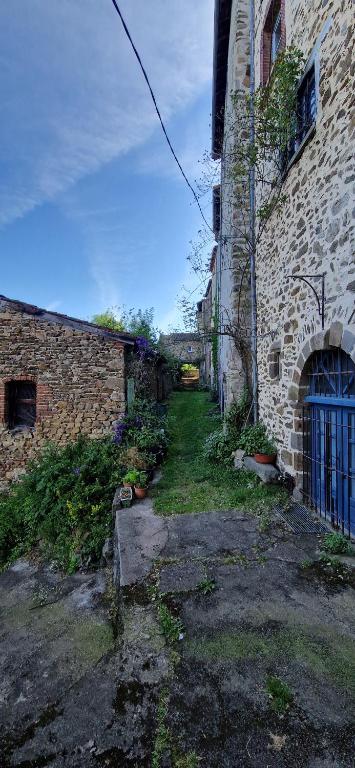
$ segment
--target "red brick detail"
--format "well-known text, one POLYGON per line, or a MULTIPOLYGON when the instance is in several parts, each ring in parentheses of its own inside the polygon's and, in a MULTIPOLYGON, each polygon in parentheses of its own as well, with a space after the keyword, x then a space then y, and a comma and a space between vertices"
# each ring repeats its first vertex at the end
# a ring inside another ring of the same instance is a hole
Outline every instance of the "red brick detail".
POLYGON ((50 389, 47 384, 42 383, 38 381, 36 376, 29 374, 16 374, 16 376, 2 378, 0 381, 0 423, 7 425, 8 416, 7 411, 7 399, 6 384, 12 381, 30 381, 36 383, 36 422, 42 420, 51 412, 50 405, 50 400, 51 394, 50 389))
POLYGON ((36 406, 36 421, 41 421, 50 414, 51 410, 50 402, 51 398, 51 394, 50 389, 48 385, 37 381, 36 406))
POLYGON ((260 51, 260 81, 262 86, 266 85, 269 79, 271 72, 271 47, 272 27, 273 21, 280 10, 281 12, 281 37, 280 50, 284 50, 286 46, 286 34, 285 11, 285 0, 269 0, 265 15, 261 34, 260 51))

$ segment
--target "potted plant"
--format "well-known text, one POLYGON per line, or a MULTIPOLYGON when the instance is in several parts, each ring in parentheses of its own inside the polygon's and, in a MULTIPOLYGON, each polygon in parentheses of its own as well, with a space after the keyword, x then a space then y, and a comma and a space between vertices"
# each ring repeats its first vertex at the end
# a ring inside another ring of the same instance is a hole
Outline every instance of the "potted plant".
POLYGON ((254 456, 254 459, 259 463, 272 464, 276 461, 277 455, 277 448, 274 440, 267 435, 267 431, 265 425, 259 421, 257 424, 246 427, 242 430, 239 441, 239 448, 243 449, 247 455, 254 456))
POLYGON ((138 477, 135 483, 134 488, 135 495, 138 499, 142 499, 146 497, 147 493, 148 485, 148 476, 146 472, 140 472, 138 477))
POLYGON ((140 471, 132 469, 134 470, 132 470, 128 471, 123 478, 123 486, 133 488, 138 480, 140 475, 140 471))
POLYGON ((120 489, 120 500, 122 507, 127 508, 131 506, 132 502, 133 492, 131 487, 125 487, 120 489))

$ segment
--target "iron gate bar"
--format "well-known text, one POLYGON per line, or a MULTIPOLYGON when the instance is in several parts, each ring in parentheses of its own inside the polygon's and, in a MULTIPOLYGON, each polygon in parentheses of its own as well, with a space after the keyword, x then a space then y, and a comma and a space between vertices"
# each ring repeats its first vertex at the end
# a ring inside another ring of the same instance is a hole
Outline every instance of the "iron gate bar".
POLYGON ((351 466, 351 450, 355 442, 355 407, 354 413, 335 408, 332 411, 319 399, 315 408, 303 407, 302 422, 304 439, 303 462, 303 494, 305 501, 323 517, 345 533, 351 534, 351 512, 350 505, 352 488, 355 481, 355 467, 351 466), (316 453, 312 453, 312 446, 316 448, 316 453))

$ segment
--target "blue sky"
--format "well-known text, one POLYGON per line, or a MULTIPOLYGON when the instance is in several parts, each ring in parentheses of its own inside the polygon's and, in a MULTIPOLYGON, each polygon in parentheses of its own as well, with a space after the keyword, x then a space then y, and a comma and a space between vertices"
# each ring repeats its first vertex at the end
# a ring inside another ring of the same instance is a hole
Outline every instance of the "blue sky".
MULTIPOLYGON (((2 108, 0 131, 0 215, 1 293, 62 312, 87 318, 109 306, 156 307, 156 323, 164 329, 179 322, 175 301, 183 283, 191 292, 197 284, 189 275, 186 260, 190 244, 201 225, 200 216, 166 146, 140 70, 110 0, 11 0, 0 8, 0 88, 2 108)), ((147 69, 173 144, 191 181, 200 175, 199 161, 210 144, 213 0, 121 0, 120 6, 147 69)), ((210 218, 210 202, 207 196, 200 202, 210 218)), ((198 300, 199 290, 191 295, 198 300)))

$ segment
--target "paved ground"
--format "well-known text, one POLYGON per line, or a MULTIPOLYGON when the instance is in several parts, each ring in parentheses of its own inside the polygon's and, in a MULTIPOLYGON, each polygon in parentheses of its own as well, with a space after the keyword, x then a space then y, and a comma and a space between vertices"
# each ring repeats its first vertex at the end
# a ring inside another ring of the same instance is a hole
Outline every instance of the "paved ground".
POLYGON ((52 570, 21 561, 0 576, 1 642, 0 673, 0 768, 96 768, 101 765, 113 768, 238 768, 350 768, 355 763, 355 710, 354 587, 318 566, 304 569, 301 564, 315 555, 317 539, 294 536, 275 522, 267 532, 259 532, 257 518, 234 511, 156 519, 148 502, 117 513, 121 558, 121 601, 117 639, 113 635, 108 611, 113 608, 111 590, 107 596, 104 572, 63 577, 52 570), (172 615, 182 617, 184 638, 174 646, 166 645, 150 595, 156 585, 172 615), (291 690, 292 702, 284 714, 276 712, 266 690, 268 677, 277 676, 291 690), (165 701, 157 735, 157 703, 165 701), (200 583, 213 585, 210 594, 205 594, 200 583))
MULTIPOLYGON (((47 765, 56 768, 83 768, 95 766, 130 766, 137 768, 151 765, 145 761, 146 752, 150 755, 158 687, 162 675, 167 674, 163 639, 155 633, 154 611, 147 609, 143 618, 136 609, 124 632, 114 638, 110 616, 115 610, 112 588, 107 588, 107 573, 101 572, 64 577, 49 568, 40 568, 22 559, 0 576, 0 767, 37 768, 47 765), (136 667, 140 676, 141 688, 137 688, 136 667), (132 759, 124 757, 128 752, 132 759)), ((119 616, 113 623, 120 628, 119 616)))
MULTIPOLYGON (((275 520, 267 532, 260 532, 256 518, 236 511, 188 515, 154 520, 154 530, 149 526, 149 511, 146 504, 141 519, 138 507, 131 516, 126 511, 118 514, 122 542, 122 581, 126 584, 134 580, 133 563, 137 563, 137 577, 150 569, 155 558, 155 578, 172 613, 182 618, 185 637, 178 647, 180 658, 168 687, 169 692, 166 724, 170 731, 170 747, 185 755, 195 754, 205 768, 349 768, 355 764, 355 714, 354 575, 334 575, 331 569, 316 565, 305 569, 305 561, 313 559, 319 545, 315 536, 295 536, 275 520), (294 701, 284 713, 277 713, 267 691, 267 681, 274 675, 289 687, 294 701), (201 583, 216 585, 209 595, 204 593, 201 583)), ((171 766, 171 751, 167 750, 164 765, 171 766)))

